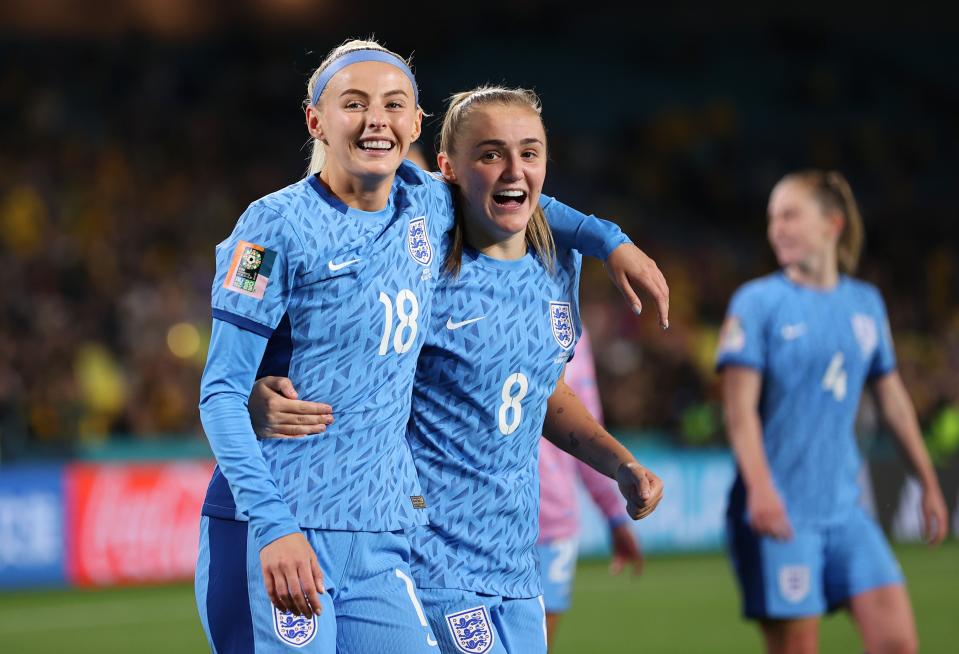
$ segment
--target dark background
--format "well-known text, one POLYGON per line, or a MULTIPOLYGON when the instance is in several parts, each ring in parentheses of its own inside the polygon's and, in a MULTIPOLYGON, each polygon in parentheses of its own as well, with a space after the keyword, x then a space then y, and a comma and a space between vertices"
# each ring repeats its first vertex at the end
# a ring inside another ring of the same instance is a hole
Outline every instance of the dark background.
MULTIPOLYGON (((282 0, 195 3, 184 0, 93 1, 35 0, 0 7, 0 317, 0 461, 67 455, 117 439, 201 439, 196 403, 208 332, 213 250, 251 200, 302 177, 308 154, 302 111, 306 80, 328 51, 347 38, 372 35, 404 57, 412 53, 424 109, 431 114, 422 141, 429 150, 448 95, 487 82, 536 88, 542 98, 552 154, 546 190, 578 208, 617 220, 662 266, 672 289, 671 329, 661 334, 652 315, 632 318, 596 264, 584 271, 583 316, 593 335, 607 420, 617 430, 641 429, 690 447, 723 442, 712 363, 718 327, 730 295, 740 283, 776 268, 765 241, 765 204, 778 178, 797 168, 818 167, 843 171, 859 198, 868 234, 860 275, 880 287, 889 308, 902 373, 917 406, 929 446, 941 466, 954 459, 959 440, 959 244, 955 195, 959 156, 959 29, 938 9, 899 5, 895 12, 808 2, 799 7, 760 7, 741 2, 706 9, 679 4, 651 9, 604 3, 494 2, 453 4, 313 2, 282 0)), ((862 422, 865 433, 878 433, 868 404, 862 422)), ((882 435, 867 442, 881 456, 882 435)))

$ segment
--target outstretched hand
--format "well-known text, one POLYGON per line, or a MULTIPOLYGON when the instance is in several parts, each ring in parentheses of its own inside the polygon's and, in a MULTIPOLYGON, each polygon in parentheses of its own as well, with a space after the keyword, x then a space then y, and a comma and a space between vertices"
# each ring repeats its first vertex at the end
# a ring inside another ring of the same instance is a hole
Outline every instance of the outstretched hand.
POLYGON ((260 549, 260 556, 262 571, 267 593, 271 601, 278 609, 307 617, 319 616, 322 610, 319 595, 325 592, 324 577, 314 550, 302 532, 296 532, 277 539, 260 549))
POLYGON ((605 262, 606 269, 613 283, 621 292, 634 313, 638 315, 642 310, 642 303, 633 286, 645 290, 655 301, 659 314, 660 326, 664 329, 669 328, 669 290, 666 280, 654 261, 636 246, 630 243, 625 243, 614 249, 605 262))
POLYGON ((646 517, 653 511, 662 499, 663 491, 663 484, 660 478, 648 470, 637 462, 633 461, 619 465, 616 474, 616 478, 620 491, 627 502, 626 511, 633 520, 638 520, 646 517))
POLYGON ((332 407, 326 404, 300 400, 291 380, 286 377, 271 377, 260 378, 254 385, 249 396, 248 408, 255 433, 259 438, 293 438, 310 434, 322 433, 333 420, 332 407))

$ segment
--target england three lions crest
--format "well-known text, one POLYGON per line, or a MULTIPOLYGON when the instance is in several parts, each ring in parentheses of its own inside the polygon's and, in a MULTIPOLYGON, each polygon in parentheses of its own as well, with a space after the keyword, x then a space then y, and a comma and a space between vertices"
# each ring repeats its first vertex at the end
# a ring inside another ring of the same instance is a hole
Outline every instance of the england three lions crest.
POLYGON ((273 607, 274 629, 278 638, 285 643, 297 648, 305 646, 313 640, 317 632, 317 617, 313 616, 309 618, 289 612, 285 612, 273 607))
POLYGON ((428 236, 426 220, 425 215, 410 221, 408 229, 408 251, 413 260, 422 265, 427 266, 431 263, 433 256, 433 251, 428 236))
POLYGON ((789 566, 782 566, 779 570, 778 580, 779 582, 780 592, 784 599, 793 604, 801 602, 810 593, 810 570, 808 566, 794 565, 789 566))
POLYGON ((572 319, 571 305, 567 302, 558 302, 552 301, 549 306, 550 320, 553 335, 560 346, 565 349, 569 349, 573 344, 575 337, 574 329, 572 319))
POLYGON ((494 641, 494 636, 486 607, 482 605, 459 612, 445 615, 446 620, 454 641, 458 650, 466 654, 483 654, 491 649, 494 641))
POLYGON ((864 359, 868 359, 876 348, 879 342, 879 334, 876 322, 871 316, 859 313, 855 313, 851 318, 852 329, 864 359))

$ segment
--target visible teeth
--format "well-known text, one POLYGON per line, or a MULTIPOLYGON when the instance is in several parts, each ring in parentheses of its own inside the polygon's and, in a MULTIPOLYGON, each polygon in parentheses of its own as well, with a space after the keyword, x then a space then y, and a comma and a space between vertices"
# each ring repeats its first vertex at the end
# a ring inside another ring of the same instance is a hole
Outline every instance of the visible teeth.
POLYGON ((360 147, 367 149, 389 150, 394 146, 391 142, 384 140, 372 140, 370 141, 364 141, 360 142, 360 147))
POLYGON ((505 190, 496 194, 501 196, 510 197, 521 197, 525 195, 525 192, 518 190, 505 190))

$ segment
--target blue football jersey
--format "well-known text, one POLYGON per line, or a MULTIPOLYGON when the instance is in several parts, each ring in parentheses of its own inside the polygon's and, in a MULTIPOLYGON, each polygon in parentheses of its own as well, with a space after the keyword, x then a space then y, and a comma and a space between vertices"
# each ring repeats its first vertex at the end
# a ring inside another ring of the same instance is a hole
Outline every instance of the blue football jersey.
POLYGON ((432 318, 417 368, 408 436, 421 484, 430 508, 430 525, 411 529, 411 565, 418 588, 456 588, 511 597, 533 597, 542 593, 535 548, 538 532, 539 483, 538 476, 538 446, 547 403, 580 334, 578 303, 579 253, 560 249, 555 273, 551 275, 533 253, 519 260, 499 261, 466 249, 461 274, 454 280, 445 275, 437 285, 432 318))
MULTIPOLYGON (((424 519, 418 483, 404 435, 409 413, 410 390, 441 259, 435 248, 451 225, 449 197, 435 193, 411 165, 402 167, 385 210, 366 212, 344 206, 313 176, 254 202, 243 214, 230 237, 217 247, 217 271, 213 287, 213 316, 270 338, 259 373, 287 376, 293 380, 301 398, 327 402, 335 407, 338 419, 322 434, 296 439, 264 439, 258 444, 279 491, 301 527, 372 531, 397 530, 424 519)), ((216 517, 245 517, 243 505, 237 514, 231 493, 218 469, 209 491, 203 512, 216 517)))
MULTIPOLYGON (((405 162, 400 168, 384 211, 366 212, 346 207, 313 176, 254 202, 241 217, 231 236, 217 247, 217 272, 213 287, 214 343, 203 379, 201 417, 218 462, 203 507, 204 515, 232 519, 251 519, 259 546, 300 527, 372 531, 400 529, 424 521, 423 503, 405 437, 416 360, 430 315, 433 286, 445 254, 437 249, 454 223, 450 189, 440 180, 405 162), (322 434, 298 439, 256 441, 245 413, 245 400, 255 368, 258 375, 290 376, 303 399, 332 403, 338 420, 322 434)), ((578 212, 548 197, 541 201, 558 243, 577 242, 584 252, 603 258, 627 239, 615 225, 578 212)))
MULTIPOLYGON (((774 482, 785 504, 791 521, 797 525, 821 525, 842 519, 846 511, 856 503, 859 491, 856 477, 861 464, 853 429, 863 386, 867 381, 894 370, 896 363, 885 307, 878 290, 868 284, 842 275, 836 287, 826 290, 797 285, 781 272, 749 282, 737 291, 730 304, 719 347, 717 366, 735 365, 751 367, 761 372, 763 378, 760 403, 764 447, 774 482)), ((730 501, 731 513, 744 512, 745 498, 742 480, 737 480, 730 501)))

